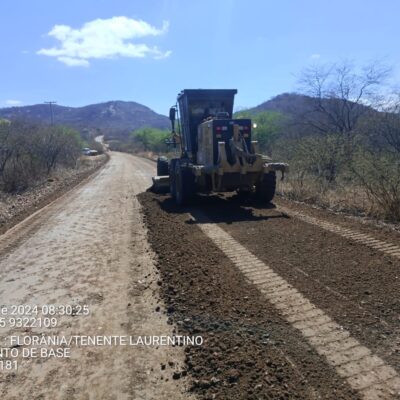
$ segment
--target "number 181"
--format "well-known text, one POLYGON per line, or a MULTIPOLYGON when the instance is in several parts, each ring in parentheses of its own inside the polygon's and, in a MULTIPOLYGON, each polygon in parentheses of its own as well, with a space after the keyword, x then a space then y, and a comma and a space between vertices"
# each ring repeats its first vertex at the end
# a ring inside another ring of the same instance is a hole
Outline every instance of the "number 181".
POLYGON ((0 363, 0 370, 17 370, 17 361, 15 360, 1 360, 0 363))

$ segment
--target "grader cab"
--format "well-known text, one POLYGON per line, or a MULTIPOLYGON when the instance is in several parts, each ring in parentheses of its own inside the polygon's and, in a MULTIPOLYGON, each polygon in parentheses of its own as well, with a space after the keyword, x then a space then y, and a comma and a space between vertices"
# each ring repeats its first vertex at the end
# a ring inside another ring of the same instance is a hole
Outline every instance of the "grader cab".
POLYGON ((158 192, 167 187, 178 205, 188 203, 195 193, 230 192, 235 191, 245 196, 254 194, 263 201, 270 202, 274 197, 276 185, 276 171, 281 171, 282 175, 289 169, 286 163, 273 163, 269 157, 259 154, 257 141, 252 140, 252 124, 250 119, 232 119, 234 98, 237 90, 224 90, 185 89, 178 96, 178 104, 170 109, 170 117, 172 128, 172 142, 180 147, 180 156, 169 160, 164 157, 160 157, 157 162, 157 177, 153 178, 153 189, 158 192), (177 133, 175 128, 177 122, 177 133))

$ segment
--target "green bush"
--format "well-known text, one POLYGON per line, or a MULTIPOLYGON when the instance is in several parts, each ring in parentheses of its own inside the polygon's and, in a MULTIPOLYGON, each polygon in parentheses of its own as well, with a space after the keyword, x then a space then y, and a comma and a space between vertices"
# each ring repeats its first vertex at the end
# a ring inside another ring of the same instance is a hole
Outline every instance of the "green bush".
POLYGON ((252 125, 256 124, 256 128, 252 128, 252 134, 253 140, 258 140, 260 151, 268 154, 272 154, 274 145, 283 132, 287 119, 284 114, 278 112, 266 111, 255 114, 247 111, 243 111, 235 113, 234 118, 248 118, 252 120, 252 125))
POLYGON ((162 130, 154 128, 142 128, 132 132, 130 136, 131 141, 134 149, 141 151, 150 151, 159 153, 167 151, 168 147, 164 141, 170 137, 170 131, 162 130))

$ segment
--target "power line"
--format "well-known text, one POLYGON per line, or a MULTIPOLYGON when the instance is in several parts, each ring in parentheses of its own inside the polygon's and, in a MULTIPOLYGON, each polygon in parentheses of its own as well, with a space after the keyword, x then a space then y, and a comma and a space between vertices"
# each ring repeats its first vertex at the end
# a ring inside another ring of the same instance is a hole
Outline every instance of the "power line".
POLYGON ((55 124, 54 123, 54 119, 53 104, 55 104, 58 102, 54 101, 46 101, 43 103, 48 104, 49 104, 50 108, 51 118, 51 125, 55 124))

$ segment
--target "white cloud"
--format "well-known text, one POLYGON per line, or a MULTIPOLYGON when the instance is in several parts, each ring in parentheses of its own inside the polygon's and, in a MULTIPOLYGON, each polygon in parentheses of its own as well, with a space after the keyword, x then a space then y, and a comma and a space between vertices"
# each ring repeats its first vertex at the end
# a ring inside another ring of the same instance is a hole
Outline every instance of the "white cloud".
POLYGON ((97 19, 86 23, 79 29, 74 29, 66 25, 55 25, 48 35, 56 39, 60 42, 59 46, 45 49, 40 49, 37 54, 44 55, 57 58, 57 60, 69 66, 89 66, 89 60, 93 59, 97 59, 121 57, 138 58, 152 57, 156 59, 160 59, 168 57, 172 51, 161 51, 155 46, 148 46, 148 44, 132 42, 133 39, 137 39, 149 36, 157 36, 165 34, 168 30, 169 24, 166 20, 160 29, 156 28, 144 21, 132 19, 123 16, 106 19, 97 19))
POLYGON ((169 57, 172 53, 172 51, 167 51, 163 53, 161 51, 159 55, 154 55, 154 58, 158 60, 159 59, 163 59, 169 57))
POLYGON ((8 106, 12 107, 21 106, 23 104, 22 101, 18 100, 8 99, 10 100, 6 100, 5 103, 8 106))
POLYGON ((313 54, 309 57, 312 59, 316 60, 321 58, 321 55, 319 54, 313 54))
POLYGON ((66 57, 62 56, 64 57, 58 57, 57 59, 68 66, 80 66, 87 67, 91 64, 88 63, 90 62, 85 59, 76 58, 66 57))

